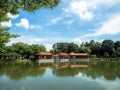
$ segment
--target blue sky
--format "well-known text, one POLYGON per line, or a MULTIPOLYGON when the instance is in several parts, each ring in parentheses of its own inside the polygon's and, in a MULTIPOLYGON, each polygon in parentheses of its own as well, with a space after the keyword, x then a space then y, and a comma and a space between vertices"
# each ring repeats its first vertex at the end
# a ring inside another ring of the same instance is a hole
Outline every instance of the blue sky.
POLYGON ((11 42, 8 44, 19 42, 24 42, 30 44, 42 44, 46 46, 47 50, 49 50, 55 42, 73 42, 79 44, 82 42, 88 41, 91 40, 99 41, 100 42, 105 39, 120 40, 120 0, 62 0, 58 7, 56 7, 52 9, 47 9, 41 8, 41 9, 34 12, 35 13, 31 13, 21 10, 20 9, 19 15, 14 16, 9 13, 8 12, 8 17, 12 18, 12 20, 5 22, 0 23, 4 26, 12 27, 11 28, 9 32, 12 33, 21 35, 21 37, 15 39, 11 39, 11 42))

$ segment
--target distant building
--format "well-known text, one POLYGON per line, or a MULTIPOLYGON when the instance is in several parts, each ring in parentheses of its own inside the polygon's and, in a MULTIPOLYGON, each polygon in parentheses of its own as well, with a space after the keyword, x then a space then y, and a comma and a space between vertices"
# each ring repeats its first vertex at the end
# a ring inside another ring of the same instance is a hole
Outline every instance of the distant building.
POLYGON ((36 58, 38 63, 49 63, 62 62, 88 62, 89 60, 89 54, 85 53, 73 53, 73 52, 69 54, 65 53, 61 53, 53 55, 52 53, 44 52, 39 52, 41 53, 36 54, 36 58))
POLYGON ((73 53, 73 52, 69 54, 69 62, 88 62, 89 60, 89 54, 85 53, 73 53))
POLYGON ((40 53, 36 54, 36 61, 39 63, 47 63, 51 62, 52 64, 53 60, 53 54, 48 52, 38 52, 40 53))
POLYGON ((69 62, 69 54, 65 53, 60 53, 58 54, 57 54, 53 56, 54 62, 69 62))

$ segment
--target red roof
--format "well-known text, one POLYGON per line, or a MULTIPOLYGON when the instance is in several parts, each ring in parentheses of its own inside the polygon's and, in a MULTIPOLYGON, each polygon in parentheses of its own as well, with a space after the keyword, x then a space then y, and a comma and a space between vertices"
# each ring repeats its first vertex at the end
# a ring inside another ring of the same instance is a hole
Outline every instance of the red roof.
MULTIPOLYGON (((73 52, 69 54, 65 53, 60 53, 53 56, 88 56, 90 55, 86 53, 73 53, 73 52)), ((38 55, 48 56, 52 56, 54 55, 52 53, 46 52, 39 52, 39 53, 35 55, 38 55)))
POLYGON ((68 54, 66 53, 59 53, 58 56, 68 56, 68 54))
POLYGON ((73 53, 73 52, 68 55, 73 56, 89 56, 89 54, 85 53, 73 53))
POLYGON ((52 56, 54 54, 47 52, 40 52, 36 55, 45 55, 50 56, 48 55, 52 56))

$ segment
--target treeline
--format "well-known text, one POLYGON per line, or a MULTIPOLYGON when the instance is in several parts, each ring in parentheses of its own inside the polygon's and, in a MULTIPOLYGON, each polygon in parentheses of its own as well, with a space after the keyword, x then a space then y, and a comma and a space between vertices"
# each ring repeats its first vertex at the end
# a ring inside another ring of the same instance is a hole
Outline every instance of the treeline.
POLYGON ((89 41, 91 42, 87 42, 80 44, 82 45, 78 45, 74 43, 65 43, 67 42, 63 43, 65 42, 55 43, 53 46, 53 50, 50 51, 53 53, 62 53, 60 52, 68 53, 72 52, 81 53, 88 53, 92 56, 90 57, 96 57, 111 58, 115 58, 120 57, 120 41, 113 42, 115 41, 111 40, 104 40, 104 41, 100 43, 101 42, 97 42, 93 40, 89 41))
POLYGON ((3 60, 11 60, 16 59, 14 60, 19 59, 35 59, 35 54, 39 52, 46 52, 46 50, 45 46, 36 44, 31 45, 25 44, 27 43, 17 42, 19 43, 15 43, 10 46, 3 46, 5 47, 1 48, 0 55, 0 59, 3 60))
MULTIPOLYGON (((120 58, 120 41, 115 41, 115 42, 112 40, 104 40, 104 41, 100 43, 101 42, 97 42, 93 40, 89 41, 91 42, 86 42, 79 45, 74 43, 59 42, 54 44, 53 45, 53 49, 48 52, 50 52, 54 54, 61 53, 68 53, 72 52, 79 53, 89 53, 90 55, 90 57, 107 58, 120 58)), ((35 59, 35 55, 39 52, 46 52, 46 49, 44 45, 39 45, 37 44, 29 45, 25 43, 19 42, 17 43, 15 43, 10 46, 5 46, 1 48, 0 49, 0 59, 3 60, 24 59, 35 59)))

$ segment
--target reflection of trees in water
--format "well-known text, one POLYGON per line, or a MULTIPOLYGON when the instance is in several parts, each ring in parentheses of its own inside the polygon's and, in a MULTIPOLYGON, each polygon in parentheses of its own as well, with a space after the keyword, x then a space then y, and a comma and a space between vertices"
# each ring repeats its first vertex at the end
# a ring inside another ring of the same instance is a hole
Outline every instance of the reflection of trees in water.
POLYGON ((53 69, 53 74, 57 76, 74 76, 78 74, 79 72, 78 68, 72 68, 69 67, 65 68, 53 69))
POLYGON ((120 68, 120 63, 115 62, 117 63, 108 62, 110 63, 106 62, 101 62, 95 65, 91 65, 88 70, 89 71, 85 71, 88 73, 84 73, 88 76, 90 76, 95 79, 96 78, 102 76, 104 76, 105 79, 110 80, 114 80, 118 77, 120 77, 120 72, 119 74, 120 68))
POLYGON ((98 64, 94 65, 95 64, 90 64, 89 67, 82 68, 84 67, 80 68, 81 67, 77 68, 71 68, 69 67, 67 68, 53 69, 53 74, 57 76, 74 76, 78 74, 80 72, 84 74, 82 75, 87 75, 85 76, 90 77, 94 79, 95 79, 99 77, 104 76, 105 79, 110 80, 115 80, 117 77, 120 78, 120 71, 119 73, 120 69, 120 62, 112 63, 114 62, 107 63, 109 62, 99 62, 98 64))
POLYGON ((45 71, 45 69, 51 67, 49 68, 53 68, 52 71, 53 75, 61 77, 67 77, 69 76, 74 77, 74 76, 79 74, 80 73, 81 73, 86 76, 95 79, 99 77, 105 76, 104 77, 105 79, 110 80, 115 80, 116 78, 120 78, 120 62, 112 63, 114 62, 107 63, 109 62, 100 62, 97 64, 89 64, 89 67, 77 67, 71 68, 70 66, 65 68, 66 67, 57 69, 56 68, 51 65, 52 66, 48 65, 42 65, 38 67, 37 65, 31 64, 24 64, 20 65, 22 64, 14 65, 4 64, 0 64, 0 76, 6 75, 7 76, 11 79, 16 80, 24 79, 25 78, 29 76, 32 77, 40 76, 44 75, 45 71))
POLYGON ((28 64, 24 64, 26 65, 17 64, 19 65, 0 65, 0 76, 5 75, 9 77, 10 79, 17 80, 23 79, 29 76, 31 77, 40 76, 44 75, 45 71, 43 68, 43 70, 39 70, 38 68, 39 67, 34 65, 28 64))

